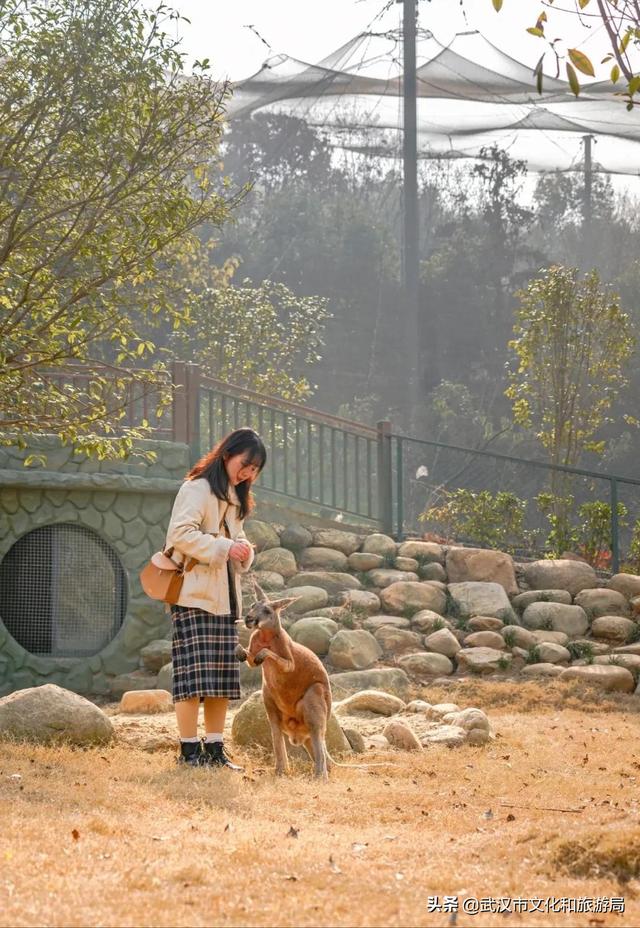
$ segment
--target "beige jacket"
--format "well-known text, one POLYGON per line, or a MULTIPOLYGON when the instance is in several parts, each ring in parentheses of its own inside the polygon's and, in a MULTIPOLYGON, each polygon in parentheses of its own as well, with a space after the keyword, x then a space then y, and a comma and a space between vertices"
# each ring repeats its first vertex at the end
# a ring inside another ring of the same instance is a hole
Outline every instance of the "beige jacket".
MULTIPOLYGON (((227 573, 228 553, 235 540, 247 540, 243 530, 243 522, 239 517, 239 501, 234 488, 229 486, 230 505, 218 499, 212 491, 206 478, 186 479, 176 496, 166 537, 166 547, 172 547, 184 557, 195 558, 198 562, 191 571, 185 573, 181 594, 178 604, 182 606, 201 609, 213 614, 229 614, 230 602, 227 573), (231 538, 224 537, 223 521, 225 517, 231 538)), ((242 601, 240 574, 249 570, 254 558, 253 548, 246 561, 230 560, 231 574, 234 581, 238 607, 241 615, 242 601)))

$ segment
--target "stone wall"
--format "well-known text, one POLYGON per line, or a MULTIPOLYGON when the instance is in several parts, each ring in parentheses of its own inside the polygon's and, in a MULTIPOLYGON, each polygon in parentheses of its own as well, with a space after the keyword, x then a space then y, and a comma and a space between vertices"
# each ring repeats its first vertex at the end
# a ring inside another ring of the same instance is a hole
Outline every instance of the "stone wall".
POLYGON ((127 577, 128 594, 126 615, 118 634, 96 655, 80 658, 32 655, 14 640, 0 620, 0 695, 28 686, 51 682, 84 694, 107 694, 111 692, 113 681, 118 675, 138 670, 140 649, 151 641, 165 636, 170 628, 169 619, 162 605, 153 602, 144 595, 138 579, 139 571, 152 553, 162 546, 174 496, 188 466, 188 447, 164 442, 144 442, 145 450, 156 452, 156 461, 102 462, 74 457, 70 449, 62 447, 53 439, 45 439, 34 449, 0 449, 0 561, 21 537, 37 527, 58 524, 81 525, 93 530, 116 551, 127 577), (45 467, 23 468, 24 457, 41 448, 48 455, 45 467))

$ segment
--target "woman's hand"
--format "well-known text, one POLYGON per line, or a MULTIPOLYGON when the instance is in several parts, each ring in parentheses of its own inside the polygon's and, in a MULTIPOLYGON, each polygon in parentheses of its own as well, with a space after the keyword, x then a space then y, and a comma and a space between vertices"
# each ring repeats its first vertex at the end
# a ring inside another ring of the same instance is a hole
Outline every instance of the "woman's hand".
POLYGON ((250 556, 251 550, 251 546, 248 542, 242 541, 236 541, 229 550, 229 557, 239 561, 245 561, 250 556))

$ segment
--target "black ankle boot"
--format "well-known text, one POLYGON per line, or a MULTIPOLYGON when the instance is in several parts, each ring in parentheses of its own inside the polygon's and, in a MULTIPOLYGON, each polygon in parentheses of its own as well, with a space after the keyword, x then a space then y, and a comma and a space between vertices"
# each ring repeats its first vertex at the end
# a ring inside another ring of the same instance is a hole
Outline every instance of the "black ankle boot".
POLYGON ((203 765, 203 758, 202 745, 200 741, 196 742, 187 742, 181 741, 180 746, 181 752, 177 759, 178 763, 194 767, 203 765))
POLYGON ((203 744, 203 764, 215 767, 225 767, 233 771, 242 772, 244 768, 231 762, 225 753, 223 742, 205 742, 203 744))

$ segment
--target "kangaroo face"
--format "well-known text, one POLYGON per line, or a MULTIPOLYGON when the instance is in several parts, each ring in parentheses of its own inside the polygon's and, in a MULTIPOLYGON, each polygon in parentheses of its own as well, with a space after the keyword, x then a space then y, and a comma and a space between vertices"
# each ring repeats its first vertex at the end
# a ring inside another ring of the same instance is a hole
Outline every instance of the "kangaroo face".
POLYGON ((276 629, 278 620, 276 613, 269 604, 261 602, 256 602, 250 609, 245 617, 245 624, 247 628, 271 628, 276 629))
POLYGON ((279 615, 280 611, 295 602, 298 597, 293 596, 277 600, 271 602, 265 601, 258 601, 251 607, 245 617, 245 625, 249 628, 263 628, 279 630, 280 626, 280 620, 279 615))

